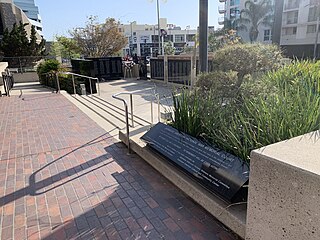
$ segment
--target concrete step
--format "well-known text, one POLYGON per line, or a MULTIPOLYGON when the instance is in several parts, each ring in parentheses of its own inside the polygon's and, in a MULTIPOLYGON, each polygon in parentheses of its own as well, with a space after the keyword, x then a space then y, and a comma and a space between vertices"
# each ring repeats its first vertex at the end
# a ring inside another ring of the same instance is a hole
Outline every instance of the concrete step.
POLYGON ((61 95, 62 94, 71 102, 75 105, 83 112, 94 121, 107 132, 112 136, 118 139, 118 134, 119 130, 125 126, 125 124, 120 125, 114 122, 114 119, 110 119, 110 118, 105 112, 86 101, 78 95, 77 96, 73 96, 69 94, 64 91, 61 91, 61 95))
MULTIPOLYGON (((87 100, 90 101, 100 107, 121 118, 121 120, 125 119, 125 112, 124 107, 123 105, 119 106, 109 100, 106 100, 98 96, 94 95, 89 95, 91 96, 86 96, 87 100)), ((150 121, 147 120, 135 114, 135 111, 134 113, 133 115, 134 123, 135 128, 137 124, 138 127, 150 125, 150 121)), ((129 114, 129 119, 130 125, 132 125, 131 120, 131 111, 130 106, 128 106, 129 114)), ((115 101, 119 101, 114 99, 113 99, 115 101)), ((134 110, 135 110, 135 106, 134 105, 134 110)))

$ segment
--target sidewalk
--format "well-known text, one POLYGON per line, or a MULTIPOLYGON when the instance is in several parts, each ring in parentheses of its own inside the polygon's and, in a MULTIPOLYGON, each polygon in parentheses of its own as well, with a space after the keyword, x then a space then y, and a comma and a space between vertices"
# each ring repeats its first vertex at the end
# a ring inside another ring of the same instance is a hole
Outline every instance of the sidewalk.
POLYGON ((147 239, 214 239, 229 240, 237 239, 200 207, 188 198, 184 194, 136 155, 128 155, 124 145, 118 142, 70 102, 63 95, 52 93, 31 95, 23 95, 23 99, 16 96, 0 98, 0 183, 0 239, 7 239, 147 239))

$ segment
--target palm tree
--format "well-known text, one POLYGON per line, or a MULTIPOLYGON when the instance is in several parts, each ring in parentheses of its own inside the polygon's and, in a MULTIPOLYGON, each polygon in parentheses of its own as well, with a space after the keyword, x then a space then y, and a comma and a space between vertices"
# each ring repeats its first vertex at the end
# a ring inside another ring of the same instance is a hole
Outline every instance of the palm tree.
POLYGON ((260 25, 271 26, 273 19, 273 7, 270 1, 271 0, 262 0, 256 3, 250 0, 249 0, 245 2, 245 8, 240 12, 240 16, 239 23, 241 27, 242 28, 248 31, 247 26, 250 25, 249 34, 250 41, 253 42, 257 40, 259 34, 259 30, 258 29, 260 25))

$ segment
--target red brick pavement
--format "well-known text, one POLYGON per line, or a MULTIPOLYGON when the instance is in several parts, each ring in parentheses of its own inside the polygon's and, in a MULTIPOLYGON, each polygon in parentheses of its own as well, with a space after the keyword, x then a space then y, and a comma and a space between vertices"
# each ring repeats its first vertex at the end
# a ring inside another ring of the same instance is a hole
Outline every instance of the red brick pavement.
POLYGON ((24 100, 14 97, 0 99, 0 239, 7 239, 109 239, 213 239, 230 240, 236 238, 200 207, 136 155, 127 155, 126 149, 95 123, 61 95, 48 94, 46 95, 25 95, 24 100))

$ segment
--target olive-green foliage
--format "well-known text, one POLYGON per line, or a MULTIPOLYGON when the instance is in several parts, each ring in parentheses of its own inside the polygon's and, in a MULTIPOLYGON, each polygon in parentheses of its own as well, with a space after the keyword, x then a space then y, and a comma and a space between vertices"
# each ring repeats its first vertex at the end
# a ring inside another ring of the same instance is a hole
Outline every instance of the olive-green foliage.
POLYGON ((49 73, 53 73, 59 71, 59 70, 61 67, 60 62, 54 59, 49 59, 39 64, 38 69, 37 67, 37 72, 39 76, 40 79, 42 74, 43 75, 49 73))
POLYGON ((226 71, 228 72, 220 71, 213 71, 215 72, 204 73, 200 74, 196 83, 196 86, 199 90, 200 95, 201 93, 206 94, 206 92, 210 91, 214 91, 216 95, 218 95, 221 97, 231 97, 236 89, 235 90, 235 86, 237 78, 237 73, 233 71, 226 71))
POLYGON ((196 92, 193 93, 184 89, 180 94, 173 94, 174 112, 174 117, 173 126, 177 129, 181 131, 189 134, 198 138, 202 132, 201 113, 203 109, 201 105, 201 97, 198 96, 196 92))
MULTIPOLYGON (((61 68, 61 64, 56 60, 54 59, 50 59, 43 62, 38 66, 37 71, 39 78, 41 84, 52 88, 57 89, 57 84, 56 73, 57 73, 64 70, 61 68)), ((74 92, 72 79, 71 75, 67 75, 59 73, 61 74, 57 75, 59 76, 59 81, 60 89, 63 90, 67 91, 68 93, 73 94, 74 92)), ((76 89, 77 94, 81 94, 80 84, 84 84, 85 80, 81 78, 77 77, 74 78, 76 89)))
MULTIPOLYGON (((200 123, 197 134, 192 136, 202 137, 216 146, 236 155, 249 162, 250 160, 250 152, 254 149, 310 132, 318 130, 320 126, 320 62, 314 63, 307 61, 302 62, 295 62, 276 71, 270 72, 260 78, 259 83, 261 89, 268 89, 268 91, 257 94, 242 94, 233 99, 226 99, 222 100, 214 91, 207 91, 207 99, 198 94, 188 93, 194 99, 187 101, 183 94, 175 99, 175 112, 179 112, 178 124, 174 123, 178 120, 174 119, 173 125, 183 132, 186 127, 180 125, 186 124, 190 125, 189 121, 190 115, 192 123, 197 116, 197 123, 200 123), (201 107, 196 116, 192 114, 194 102, 201 107), (184 106, 188 104, 191 106, 184 106)), ((187 129, 186 133, 191 134, 196 131, 191 131, 187 129)))
POLYGON ((252 74, 258 72, 264 72, 277 69, 282 66, 282 61, 283 57, 281 51, 278 46, 272 45, 261 44, 257 43, 253 44, 247 43, 249 44, 244 44, 226 45, 224 48, 217 50, 214 56, 214 62, 218 65, 219 70, 224 71, 233 71, 237 72, 238 77, 236 85, 238 87, 240 87, 243 81, 244 77, 248 74, 252 74))

